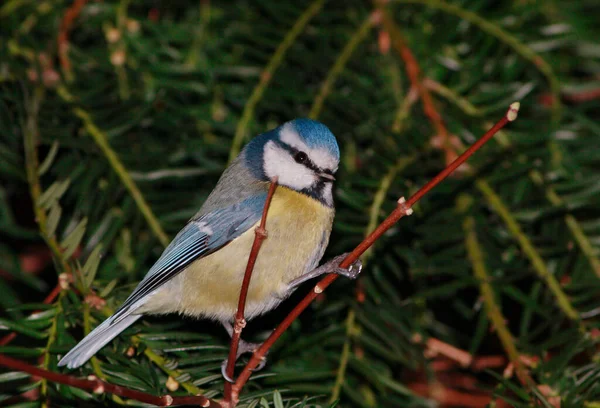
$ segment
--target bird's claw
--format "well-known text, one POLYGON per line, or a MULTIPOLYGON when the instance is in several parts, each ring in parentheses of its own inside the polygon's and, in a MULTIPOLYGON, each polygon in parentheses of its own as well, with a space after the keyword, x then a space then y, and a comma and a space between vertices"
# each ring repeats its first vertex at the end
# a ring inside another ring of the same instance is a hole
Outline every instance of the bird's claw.
MULTIPOLYGON (((240 340, 236 357, 236 361, 243 354, 251 352, 253 353, 261 344, 259 343, 250 343, 243 340, 240 340)), ((227 373, 228 358, 222 362, 221 367, 221 373, 223 377, 227 382, 231 383, 235 383, 235 380, 230 377, 227 373)), ((263 356, 260 362, 257 367, 252 370, 254 372, 260 371, 265 367, 267 360, 266 356, 263 356)))
POLYGON ((356 260, 348 269, 340 268, 338 268, 335 273, 337 274, 353 280, 357 278, 360 274, 362 270, 362 263, 360 260, 356 260))
POLYGON ((350 253, 346 253, 341 255, 334 258, 331 262, 332 264, 336 265, 336 269, 332 272, 337 274, 353 280, 357 278, 360 274, 362 270, 363 265, 361 260, 357 259, 348 269, 340 268, 339 265, 350 253))
POLYGON ((261 370, 265 367, 267 360, 267 359, 264 355, 261 359, 260 363, 255 368, 250 371, 255 372, 257 372, 261 370))
POLYGON ((235 380, 230 377, 227 373, 228 358, 224 360, 221 365, 221 373, 223 377, 225 380, 226 381, 233 384, 234 382, 235 384, 235 380))

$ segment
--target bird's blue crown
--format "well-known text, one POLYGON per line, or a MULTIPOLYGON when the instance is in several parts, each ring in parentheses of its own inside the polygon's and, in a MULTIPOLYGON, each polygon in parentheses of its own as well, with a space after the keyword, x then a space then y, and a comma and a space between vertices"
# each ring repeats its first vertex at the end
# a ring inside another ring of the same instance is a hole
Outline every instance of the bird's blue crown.
POLYGON ((308 147, 315 149, 325 149, 333 157, 339 161, 340 157, 340 150, 336 138, 326 125, 314 120, 305 118, 299 118, 288 122, 276 128, 259 135, 250 141, 246 147, 246 154, 247 164, 251 167, 260 164, 253 160, 262 155, 264 146, 269 140, 278 140, 282 129, 286 126, 291 126, 299 135, 304 141, 308 147))
POLYGON ((323 148, 327 150, 332 156, 338 160, 340 159, 340 152, 338 144, 335 137, 328 127, 321 123, 320 122, 305 118, 300 118, 289 122, 310 148, 317 148, 315 149, 323 148))

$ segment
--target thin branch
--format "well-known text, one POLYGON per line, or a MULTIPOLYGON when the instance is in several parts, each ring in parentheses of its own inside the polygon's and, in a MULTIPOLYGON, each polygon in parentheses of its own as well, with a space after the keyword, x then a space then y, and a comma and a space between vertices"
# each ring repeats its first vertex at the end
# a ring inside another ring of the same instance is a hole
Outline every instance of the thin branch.
POLYGON ((87 2, 87 0, 74 0, 73 4, 67 9, 60 24, 57 40, 59 61, 64 74, 67 81, 71 81, 73 76, 70 61, 68 57, 68 47, 69 49, 68 36, 69 32, 75 20, 80 13, 83 7, 87 2))
POLYGON ((563 90, 563 97, 566 101, 574 103, 582 103, 590 101, 597 99, 600 99, 600 88, 595 89, 579 91, 569 91, 563 90))
POLYGON ((318 12, 322 7, 325 1, 323 0, 316 0, 303 12, 294 25, 286 35, 270 59, 260 76, 260 80, 245 105, 241 118, 238 123, 230 151, 229 161, 233 160, 238 154, 242 144, 246 135, 247 128, 252 118, 256 106, 262 97, 272 78, 282 61, 287 51, 308 23, 318 12))
MULTIPOLYGON (((429 337, 425 342, 425 347, 426 349, 424 353, 426 357, 430 358, 441 355, 457 363, 464 368, 468 367, 472 364, 473 356, 468 352, 458 348, 450 344, 433 337, 429 337)), ((412 338, 415 343, 422 343, 423 339, 419 333, 412 338)))
POLYGON ((445 153, 447 165, 457 156, 451 145, 450 139, 450 135, 443 121, 442 117, 436 108, 432 97, 428 90, 423 83, 421 70, 411 50, 406 44, 400 30, 383 6, 380 9, 383 26, 390 36, 393 46, 404 61, 406 69, 412 88, 416 89, 423 104, 423 108, 424 112, 434 127, 436 132, 436 136, 442 139, 440 145, 445 153))
MULTIPOLYGON (((347 268, 351 265, 388 230, 404 216, 412 214, 412 206, 428 192, 468 159, 474 153, 488 141, 502 128, 508 123, 514 121, 517 117, 519 104, 514 102, 502 119, 498 122, 476 142, 452 163, 418 191, 407 201, 402 197, 398 201, 398 205, 387 218, 340 263, 340 268, 347 268)), ((315 298, 337 279, 338 274, 329 274, 315 285, 312 291, 303 299, 295 307, 262 345, 256 350, 248 363, 244 368, 233 387, 232 397, 234 405, 237 401, 241 390, 248 380, 253 369, 257 367, 262 358, 275 342, 291 324, 310 304, 315 298)))
POLYGON ((91 391, 95 394, 111 393, 123 397, 133 399, 137 401, 164 407, 164 406, 185 405, 197 405, 202 407, 217 408, 221 408, 220 404, 203 396, 190 396, 182 397, 166 395, 160 396, 156 396, 139 391, 130 389, 104 382, 94 376, 90 376, 86 379, 79 379, 68 375, 52 372, 0 354, 0 365, 16 370, 20 371, 58 383, 67 385, 91 391))
POLYGON ((110 146, 106 136, 94 123, 89 113, 80 108, 74 108, 74 114, 82 120, 86 129, 103 153, 110 164, 121 180, 124 185, 130 193, 139 209, 149 225, 154 234, 159 240, 163 246, 168 246, 169 239, 137 186, 115 152, 110 146))
MULTIPOLYGON (((240 292, 238 304, 233 330, 231 337, 231 343, 226 370, 226 374, 231 378, 233 377, 238 348, 242 331, 246 324, 245 315, 245 306, 250 283, 255 264, 262 244, 268 235, 266 228, 266 222, 269 208, 274 194, 277 187, 277 178, 274 178, 271 182, 265 202, 261 219, 259 226, 255 230, 255 236, 247 264, 240 292)), ((232 384, 225 380, 224 401, 227 404, 232 401, 232 384)))

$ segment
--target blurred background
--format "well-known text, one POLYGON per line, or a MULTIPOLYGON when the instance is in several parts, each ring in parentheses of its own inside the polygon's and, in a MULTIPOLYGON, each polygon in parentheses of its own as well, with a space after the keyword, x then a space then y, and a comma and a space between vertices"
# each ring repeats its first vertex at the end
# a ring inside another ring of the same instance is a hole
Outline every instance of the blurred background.
MULTIPOLYGON (((0 353, 56 371, 58 359, 125 299, 174 235, 200 207, 229 161, 251 137, 298 116, 322 120, 338 138, 343 156, 335 194, 337 215, 326 259, 352 249, 393 209, 399 196, 410 196, 504 115, 511 101, 521 101, 520 118, 499 134, 452 177, 429 194, 363 257, 365 268, 358 282, 338 280, 295 322, 271 352, 266 368, 254 376, 241 395, 240 407, 509 407, 600 407, 600 212, 599 208, 600 4, 596 1, 391 0, 380 3, 361 0, 342 1, 76 0, 3 0, 0 11, 0 353)), ((80 378, 93 373, 106 381, 155 394, 222 396, 223 382, 219 368, 230 345, 225 331, 215 323, 172 316, 143 319, 101 351, 90 363, 72 373, 80 378)), ((5 369, 0 374, 1 406, 44 407, 144 405, 107 394, 98 395, 5 369)), ((272 313, 251 323, 244 332, 246 339, 262 340, 309 289, 305 287, 272 313)))

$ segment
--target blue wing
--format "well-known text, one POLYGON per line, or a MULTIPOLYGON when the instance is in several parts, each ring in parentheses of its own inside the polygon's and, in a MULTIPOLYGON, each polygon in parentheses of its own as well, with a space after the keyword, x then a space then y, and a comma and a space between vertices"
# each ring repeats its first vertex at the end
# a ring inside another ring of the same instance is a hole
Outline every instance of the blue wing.
POLYGON ((181 230, 130 296, 126 300, 113 316, 112 324, 118 323, 120 319, 126 317, 130 308, 136 303, 168 281, 196 260, 217 250, 239 236, 260 220, 267 194, 260 194, 228 207, 215 210, 192 220, 181 230))

